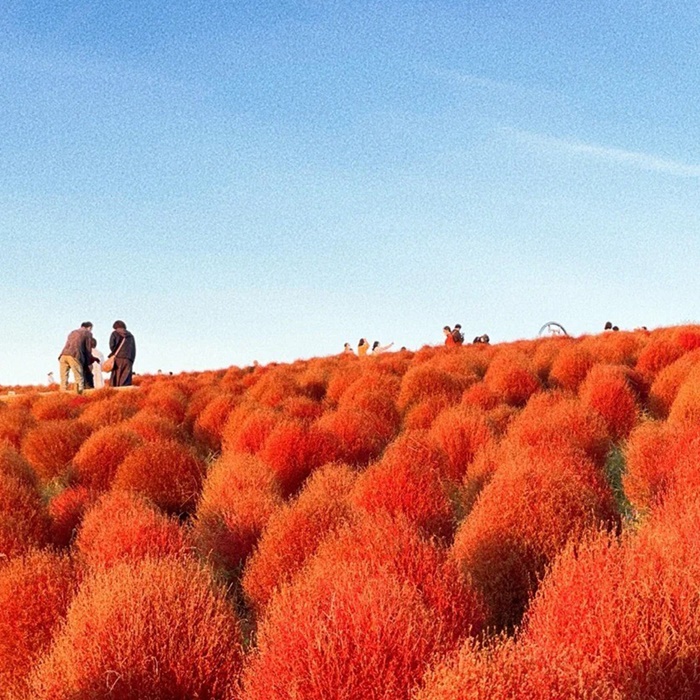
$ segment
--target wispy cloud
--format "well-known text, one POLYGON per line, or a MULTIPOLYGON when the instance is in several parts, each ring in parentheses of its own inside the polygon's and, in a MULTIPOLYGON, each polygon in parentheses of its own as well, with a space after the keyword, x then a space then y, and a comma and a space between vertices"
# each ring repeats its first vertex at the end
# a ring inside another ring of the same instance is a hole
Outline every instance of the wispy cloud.
POLYGON ((555 91, 535 85, 526 85, 512 80, 494 79, 489 77, 455 69, 441 70, 434 71, 438 76, 456 85, 475 88, 502 95, 508 95, 513 97, 542 99, 544 97, 560 99, 562 95, 555 91))
POLYGON ((559 138, 543 134, 505 127, 504 131, 527 143, 552 151, 556 151, 588 157, 610 163, 623 165, 645 171, 665 173, 680 177, 695 178, 700 178, 700 165, 689 164, 678 160, 662 158, 653 154, 610 147, 559 138))

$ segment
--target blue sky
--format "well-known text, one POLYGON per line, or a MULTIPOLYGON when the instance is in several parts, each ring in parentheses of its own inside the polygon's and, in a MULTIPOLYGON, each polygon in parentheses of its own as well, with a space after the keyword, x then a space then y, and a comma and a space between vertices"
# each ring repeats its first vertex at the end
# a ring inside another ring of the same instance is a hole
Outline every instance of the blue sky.
POLYGON ((607 319, 627 328, 698 321, 696 268, 700 255, 700 15, 695 4, 619 0, 615 3, 387 1, 371 2, 94 1, 5 0, 0 11, 0 241, 4 257, 0 279, 0 384, 44 382, 69 331, 89 319, 104 350, 114 319, 123 319, 138 341, 137 372, 197 370, 332 354, 363 336, 412 348, 442 341, 441 326, 461 322, 468 338, 487 332, 495 342, 534 337, 544 321, 559 320, 573 335, 600 331, 607 319))

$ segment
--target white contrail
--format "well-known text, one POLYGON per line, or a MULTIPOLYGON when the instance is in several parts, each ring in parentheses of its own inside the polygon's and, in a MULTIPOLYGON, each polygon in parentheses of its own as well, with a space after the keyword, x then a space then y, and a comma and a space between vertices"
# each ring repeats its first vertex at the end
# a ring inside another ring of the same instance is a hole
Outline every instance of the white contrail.
POLYGON ((505 131, 531 143, 549 148, 574 154, 580 154, 611 162, 632 166, 642 170, 667 173, 681 177, 700 178, 700 165, 694 165, 674 160, 662 158, 648 153, 633 151, 562 139, 546 135, 506 127, 505 131))

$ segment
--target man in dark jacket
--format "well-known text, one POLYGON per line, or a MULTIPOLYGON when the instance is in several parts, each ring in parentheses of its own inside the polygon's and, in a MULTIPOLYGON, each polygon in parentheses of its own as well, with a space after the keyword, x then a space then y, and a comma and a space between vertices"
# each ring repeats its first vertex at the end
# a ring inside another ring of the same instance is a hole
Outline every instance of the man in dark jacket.
POLYGON ((126 386, 132 386, 132 373, 136 352, 136 346, 134 336, 127 330, 124 321, 118 320, 113 323, 113 331, 110 337, 109 342, 110 352, 108 357, 115 356, 115 362, 110 379, 110 385, 113 387, 126 386))
POLYGON ((89 360, 92 356, 92 332, 93 323, 84 321, 79 328, 69 333, 64 347, 59 356, 60 391, 67 391, 68 385, 69 372, 72 370, 75 380, 77 393, 82 393, 85 388, 85 382, 84 367, 88 365, 89 360))

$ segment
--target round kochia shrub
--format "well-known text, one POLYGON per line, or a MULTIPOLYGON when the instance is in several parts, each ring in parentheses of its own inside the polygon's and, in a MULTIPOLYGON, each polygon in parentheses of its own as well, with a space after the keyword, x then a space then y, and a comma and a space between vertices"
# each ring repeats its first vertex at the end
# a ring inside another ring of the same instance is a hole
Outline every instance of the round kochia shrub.
POLYGON ((6 444, 20 451, 22 440, 27 431, 36 424, 36 420, 31 413, 26 407, 12 405, 8 406, 0 403, 0 445, 6 444))
POLYGON ((131 451, 118 466, 114 481, 114 487, 118 489, 134 490, 144 495, 163 510, 174 513, 188 512, 194 509, 202 484, 204 465, 187 446, 171 439, 142 444, 131 451))
POLYGON ((76 586, 73 566, 68 557, 49 551, 30 550, 24 555, 16 558, 0 567, 0 687, 5 698, 18 698, 29 697, 27 681, 30 670, 41 654, 47 650, 55 631, 65 614, 76 586))
POLYGON ((484 385, 497 396, 499 400, 509 405, 518 406, 524 406, 531 396, 541 388, 541 384, 531 360, 525 353, 510 349, 503 349, 492 360, 484 377, 484 385))
POLYGON ((279 484, 271 470, 256 455, 227 453, 212 465, 205 480, 195 514, 193 534, 199 551, 218 568, 228 571, 234 571, 247 559, 271 515, 283 502, 279 484))
POLYGON ((34 547, 41 547, 49 542, 49 520, 37 491, 34 487, 8 474, 0 473, 0 559, 9 558, 22 554, 34 547))
POLYGON ((452 550, 454 558, 472 578, 483 595, 491 613, 491 623, 498 628, 511 628, 518 624, 527 604, 547 566, 571 538, 579 537, 588 530, 615 523, 617 519, 613 498, 596 465, 581 452, 561 445, 544 443, 531 448, 517 446, 501 453, 504 459, 457 531, 452 550))
POLYGON ((293 582, 282 586, 273 597, 258 630, 258 648, 246 670, 243 699, 252 700, 291 698, 290 689, 306 700, 339 697, 349 700, 396 699, 409 698, 432 656, 452 647, 461 636, 480 631, 481 617, 478 602, 440 551, 422 539, 409 524, 384 517, 366 520, 341 531, 322 544, 318 552, 293 582))
POLYGON ((350 510, 347 497, 353 486, 356 475, 348 466, 340 464, 329 464, 319 469, 310 477, 297 498, 274 511, 266 524, 254 553, 245 566, 242 583, 246 597, 258 615, 263 611, 276 587, 292 578, 314 552, 323 538, 332 530, 348 519, 350 510))
POLYGON ((165 558, 122 564, 97 572, 83 582, 67 613, 66 622, 33 676, 33 699, 38 700, 114 697, 123 700, 143 700, 147 698, 206 698, 213 700, 233 698, 242 663, 241 636, 238 619, 226 598, 225 591, 214 584, 208 572, 192 562, 165 558))
POLYGON ((608 432, 613 440, 618 441, 627 437, 638 421, 639 410, 635 394, 628 380, 629 369, 619 366, 598 364, 593 366, 579 389, 579 394, 584 405, 588 406, 598 413, 605 422, 608 432))
POLYGON ((404 516, 427 534, 447 538, 452 534, 455 523, 453 506, 449 496, 448 480, 449 470, 445 456, 432 442, 424 432, 405 433, 391 444, 380 460, 371 465, 359 476, 350 498, 354 506, 369 513, 385 513, 404 516))
POLYGON ((71 465, 71 461, 92 431, 90 427, 75 420, 67 419, 42 421, 26 433, 22 442, 22 453, 42 480, 48 481, 56 477, 66 476, 71 465))
POLYGON ((300 421, 285 420, 277 425, 270 434, 258 456, 267 464, 278 480, 282 493, 286 497, 296 492, 308 476, 317 468, 336 458, 336 440, 329 433, 314 426, 308 426, 300 421))
POLYGON ((142 439, 134 432, 121 426, 106 426, 92 434, 81 446, 73 460, 73 465, 78 483, 95 490, 106 491, 111 485, 119 465, 129 453, 142 443, 142 439))
POLYGON ((75 548, 82 562, 89 568, 109 568, 122 561, 134 561, 148 557, 159 557, 183 554, 187 548, 187 541, 183 530, 176 520, 165 515, 139 494, 126 491, 113 491, 104 495, 85 515, 76 537, 75 548))
POLYGON ((85 513, 93 504, 97 498, 97 493, 81 485, 66 488, 52 496, 48 504, 47 509, 50 520, 52 542, 59 547, 66 547, 70 545, 75 535, 85 513))

